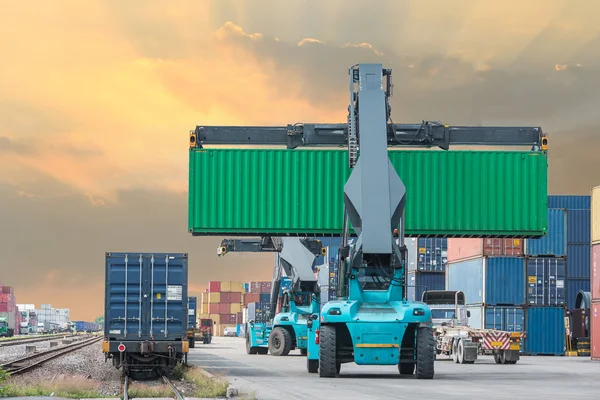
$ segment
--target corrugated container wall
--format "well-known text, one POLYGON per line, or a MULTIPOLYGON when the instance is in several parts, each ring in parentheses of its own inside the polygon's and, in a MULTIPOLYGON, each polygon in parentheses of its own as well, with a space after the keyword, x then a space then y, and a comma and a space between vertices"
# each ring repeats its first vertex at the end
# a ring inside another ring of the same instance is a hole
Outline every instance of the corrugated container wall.
POLYGON ((567 278, 585 278, 589 279, 590 275, 590 267, 591 261, 590 256, 591 252, 591 248, 589 244, 567 244, 567 278))
POLYGON ((548 208, 561 208, 569 210, 590 210, 590 206, 591 204, 589 195, 548 195, 548 208))
POLYGON ((470 313, 469 322, 469 326, 475 329, 491 329, 515 332, 522 332, 524 329, 524 308, 520 307, 471 305, 466 308, 470 313))
POLYGON ((447 281, 446 290, 462 290, 465 294, 467 304, 506 305, 523 305, 525 301, 525 263, 523 258, 513 257, 486 257, 454 263, 448 265, 446 277, 447 281))
MULTIPOLYGON (((226 149, 191 149, 189 162, 189 200, 188 227, 190 233, 200 235, 229 235, 292 234, 314 236, 342 235, 344 186, 350 173, 347 163, 347 151, 340 150, 226 149)), ((406 205, 406 220, 405 233, 409 236, 434 236, 523 237, 529 235, 541 235, 547 230, 547 156, 541 152, 519 151, 419 151, 395 150, 389 152, 390 159, 406 187, 409 198, 406 205)))
POLYGON ((592 189, 591 198, 591 238, 592 244, 600 243, 600 186, 597 186, 592 189))
POLYGON ((519 257, 523 255, 524 249, 524 240, 520 239, 500 238, 488 238, 484 239, 474 238, 448 238, 448 263, 451 263, 484 256, 498 256, 519 257))
POLYGON ((590 327, 591 341, 590 345, 591 355, 592 360, 600 361, 600 301, 593 301, 590 308, 590 327))
POLYGON ((526 262, 527 284, 527 305, 533 305, 556 306, 565 304, 565 280, 566 262, 564 258, 541 257, 535 258, 528 258, 526 262))
POLYGON ((566 234, 568 213, 566 209, 548 209, 548 234, 542 238, 538 239, 530 239, 526 240, 525 249, 526 255, 533 256, 538 256, 551 255, 559 257, 566 256, 567 247, 566 234))
POLYGON ((591 279, 590 288, 592 300, 600 300, 600 244, 592 245, 591 275, 591 279))
POLYGON ((210 293, 215 292, 220 292, 221 290, 220 285, 220 281, 209 281, 208 289, 210 293))
POLYGON ((590 210, 567 210, 567 243, 576 244, 590 244, 591 238, 591 214, 590 210))
POLYGON ((425 272, 413 271, 407 273, 407 299, 410 301, 421 301, 423 292, 426 290, 444 290, 445 284, 445 278, 444 274, 432 272, 425 272))
POLYGON ((566 301, 567 309, 571 310, 575 309, 575 304, 578 293, 582 290, 585 292, 590 292, 590 279, 568 279, 565 281, 566 297, 566 301))
POLYGON ((566 340, 565 323, 566 311, 564 307, 527 307, 525 323, 526 335, 523 353, 527 355, 564 355, 566 348, 566 340))
POLYGON ((188 329, 195 328, 197 324, 197 297, 188 297, 188 329))
POLYGON ((105 316, 104 334, 117 340, 129 338, 137 340, 147 340, 151 338, 166 340, 174 340, 185 337, 187 328, 188 260, 188 254, 182 253, 106 253, 105 316), (143 296, 140 304, 140 293, 147 293, 148 297, 143 296), (138 321, 142 320, 140 337, 138 321), (158 319, 163 322, 154 322, 158 319))

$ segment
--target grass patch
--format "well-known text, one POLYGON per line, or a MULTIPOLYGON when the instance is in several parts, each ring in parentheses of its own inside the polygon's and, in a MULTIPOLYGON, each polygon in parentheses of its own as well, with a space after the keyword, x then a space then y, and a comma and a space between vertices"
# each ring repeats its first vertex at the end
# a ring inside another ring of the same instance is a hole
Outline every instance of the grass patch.
POLYGON ((195 367, 188 367, 183 369, 183 380, 194 383, 197 387, 192 397, 208 398, 225 397, 227 392, 228 382, 219 379, 206 377, 201 370, 195 367))
POLYGON ((158 397, 169 398, 173 398, 174 395, 172 391, 168 386, 163 384, 157 385, 149 385, 137 382, 130 382, 128 393, 130 398, 149 398, 158 397))
POLYGON ((55 379, 51 381, 44 381, 34 384, 10 384, 0 387, 0 396, 5 397, 49 396, 68 398, 97 398, 102 397, 100 394, 100 383, 88 379, 84 377, 66 377, 55 379))

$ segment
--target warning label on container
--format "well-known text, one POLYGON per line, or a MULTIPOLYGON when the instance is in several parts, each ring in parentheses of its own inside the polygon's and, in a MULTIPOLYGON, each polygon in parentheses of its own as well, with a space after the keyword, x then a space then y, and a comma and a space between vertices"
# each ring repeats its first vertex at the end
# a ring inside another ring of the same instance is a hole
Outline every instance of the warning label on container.
POLYGON ((559 288, 564 288, 564 281, 562 280, 556 280, 556 287, 559 288))
POLYGON ((193 316, 195 311, 194 309, 188 309, 188 315, 193 316))
POLYGON ((528 279, 528 283, 536 283, 536 276, 529 276, 528 279))
POLYGON ((168 285, 167 288, 167 300, 170 301, 181 301, 182 299, 182 286, 180 285, 168 285))

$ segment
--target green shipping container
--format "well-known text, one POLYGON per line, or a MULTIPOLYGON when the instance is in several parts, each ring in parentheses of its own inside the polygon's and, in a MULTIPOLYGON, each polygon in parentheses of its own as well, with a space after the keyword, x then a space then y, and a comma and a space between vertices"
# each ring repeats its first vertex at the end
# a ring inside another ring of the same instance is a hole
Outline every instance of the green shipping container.
MULTIPOLYGON (((191 149, 190 153, 188 230, 195 235, 298 235, 315 236, 340 235, 343 223, 343 188, 351 170, 347 167, 347 150, 227 149, 191 149)), ((484 237, 527 237, 545 235, 547 228, 547 157, 545 153, 524 151, 481 151, 389 150, 389 157, 407 189, 405 235, 410 236, 484 237)))

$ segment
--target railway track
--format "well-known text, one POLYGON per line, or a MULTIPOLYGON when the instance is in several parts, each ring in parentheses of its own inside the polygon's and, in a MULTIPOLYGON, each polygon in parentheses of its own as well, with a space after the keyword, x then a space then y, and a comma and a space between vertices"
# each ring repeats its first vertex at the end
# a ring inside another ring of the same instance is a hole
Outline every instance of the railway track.
MULTIPOLYGON (((123 374, 122 377, 121 394, 123 400, 129 400, 129 395, 128 395, 130 380, 131 378, 127 375, 123 374)), ((162 379, 163 383, 169 387, 175 396, 175 400, 184 400, 184 398, 170 380, 163 374, 160 378, 162 379)))
POLYGON ((101 340, 103 337, 93 337, 93 338, 71 344, 54 349, 54 348, 20 358, 4 364, 0 364, 0 368, 4 370, 11 375, 15 375, 23 373, 43 364, 48 361, 69 353, 75 350, 85 347, 101 340))
POLYGON ((55 339, 69 338, 78 336, 79 335, 66 334, 68 335, 62 334, 58 334, 56 335, 47 335, 43 337, 27 338, 2 341, 0 343, 0 347, 5 347, 23 344, 35 343, 55 339))

